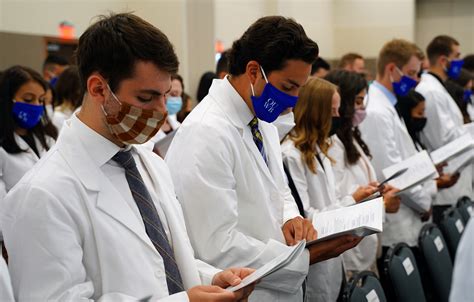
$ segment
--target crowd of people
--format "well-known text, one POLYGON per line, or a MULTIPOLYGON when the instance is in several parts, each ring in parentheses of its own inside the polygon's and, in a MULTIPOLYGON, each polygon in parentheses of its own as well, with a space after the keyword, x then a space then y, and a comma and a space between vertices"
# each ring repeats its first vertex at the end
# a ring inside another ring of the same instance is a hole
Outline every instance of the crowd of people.
MULTIPOLYGON (((110 301, 340 301, 347 281, 358 272, 371 271, 379 276, 389 301, 396 301, 382 267, 389 248, 404 241, 415 255, 425 290, 431 291, 418 242, 420 231, 427 222, 440 223, 444 213, 462 196, 473 198, 473 165, 453 174, 443 171, 443 163, 437 166, 439 177, 404 191, 387 184, 379 186, 384 177, 382 170, 425 150, 432 152, 467 133, 463 125, 474 121, 473 98, 474 54, 461 58, 461 44, 451 36, 441 35, 433 38, 425 51, 406 39, 390 39, 379 52, 374 79, 366 69, 364 56, 353 52, 343 56, 335 68, 319 56, 319 45, 307 36, 302 26, 292 19, 273 15, 256 20, 221 56, 214 72, 204 72, 199 84, 196 107, 178 71, 179 60, 167 36, 145 20, 128 13, 102 17, 80 36, 74 63, 53 54, 45 60, 42 73, 18 64, 0 72, 0 237, 4 259, 0 259, 0 301, 73 301, 87 299, 110 301), (319 237, 312 223, 313 216, 330 210, 356 205, 378 192, 383 197, 384 215, 383 233, 362 237, 344 234, 310 246, 293 262, 267 277, 234 292, 226 290, 302 240, 311 241, 319 237)), ((474 285, 473 276, 465 274, 473 267, 473 223, 468 224, 454 268, 451 301, 473 301, 469 285, 474 285)))

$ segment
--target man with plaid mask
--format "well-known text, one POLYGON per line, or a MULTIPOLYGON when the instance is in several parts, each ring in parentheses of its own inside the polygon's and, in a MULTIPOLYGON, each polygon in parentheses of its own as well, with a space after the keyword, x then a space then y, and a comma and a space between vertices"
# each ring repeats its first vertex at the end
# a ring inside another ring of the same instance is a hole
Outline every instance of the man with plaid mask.
POLYGON ((9 257, 9 265, 15 297, 18 301, 40 301, 53 300, 74 301, 86 299, 114 301, 148 300, 171 301, 244 301, 253 289, 252 285, 233 293, 224 288, 235 285, 254 270, 243 268, 235 268, 222 271, 195 259, 168 169, 162 160, 148 149, 137 145, 147 142, 158 130, 166 117, 165 95, 170 89, 172 74, 178 70, 178 61, 172 45, 163 33, 145 21, 131 14, 118 14, 103 18, 88 28, 78 41, 77 60, 84 92, 83 104, 80 112, 65 123, 56 145, 42 161, 13 188, 0 206, 0 223, 9 257))

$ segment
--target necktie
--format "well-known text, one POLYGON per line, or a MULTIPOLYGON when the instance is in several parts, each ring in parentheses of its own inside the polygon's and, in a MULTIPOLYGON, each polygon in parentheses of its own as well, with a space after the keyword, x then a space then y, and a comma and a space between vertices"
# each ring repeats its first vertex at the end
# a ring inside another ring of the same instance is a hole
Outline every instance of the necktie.
POLYGON ((133 197, 137 205, 145 226, 146 232, 155 247, 163 259, 165 270, 168 289, 170 295, 184 291, 183 283, 181 277, 177 264, 174 257, 174 253, 170 245, 157 211, 150 195, 136 166, 136 164, 130 150, 118 152, 112 159, 119 164, 125 169, 126 178, 133 197))
POLYGON ((263 141, 263 137, 260 131, 259 130, 257 117, 255 117, 250 121, 249 125, 252 133, 253 139, 256 145, 266 164, 267 164, 267 157, 264 148, 263 141))

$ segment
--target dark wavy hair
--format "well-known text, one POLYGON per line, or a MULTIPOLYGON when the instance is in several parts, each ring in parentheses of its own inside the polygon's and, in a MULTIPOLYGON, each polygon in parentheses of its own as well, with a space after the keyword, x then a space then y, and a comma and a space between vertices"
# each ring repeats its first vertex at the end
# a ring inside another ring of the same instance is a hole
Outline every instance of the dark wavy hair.
POLYGON ((236 76, 245 73, 248 62, 254 60, 260 64, 268 75, 273 71, 283 69, 286 65, 287 61, 292 59, 301 60, 311 65, 317 58, 319 53, 319 49, 317 44, 307 36, 302 26, 292 19, 287 18, 280 16, 267 16, 259 19, 249 27, 243 35, 238 40, 234 41, 228 57, 229 61, 229 74, 236 76))
POLYGON ((339 109, 339 113, 341 118, 341 125, 336 134, 343 144, 346 151, 347 162, 352 165, 356 163, 361 156, 353 141, 355 139, 356 141, 361 147, 364 153, 369 157, 371 157, 370 150, 362 138, 358 127, 353 127, 353 120, 355 109, 354 110, 356 96, 362 91, 368 88, 367 82, 363 76, 354 72, 343 70, 335 70, 328 74, 325 79, 339 87, 339 91, 341 98, 341 104, 339 109))
MULTIPOLYGON (((46 92, 48 88, 48 84, 44 81, 39 73, 27 67, 19 66, 13 66, 5 70, 0 80, 0 146, 5 149, 8 153, 13 154, 21 153, 27 151, 21 149, 16 142, 14 134, 15 130, 18 126, 15 121, 12 114, 13 108, 13 98, 20 88, 25 84, 31 81, 38 83, 44 90, 46 92)), ((46 136, 57 137, 57 130, 52 125, 45 113, 41 122, 33 128, 27 131, 29 135, 33 135, 38 138, 43 148, 47 150, 51 147, 47 145, 46 136)))
POLYGON ((412 88, 406 96, 402 97, 397 97, 397 103, 395 107, 399 115, 404 121, 408 131, 411 137, 414 142, 419 144, 424 150, 426 148, 422 143, 419 136, 419 132, 414 131, 413 125, 412 110, 422 102, 426 102, 424 96, 413 89, 412 88))

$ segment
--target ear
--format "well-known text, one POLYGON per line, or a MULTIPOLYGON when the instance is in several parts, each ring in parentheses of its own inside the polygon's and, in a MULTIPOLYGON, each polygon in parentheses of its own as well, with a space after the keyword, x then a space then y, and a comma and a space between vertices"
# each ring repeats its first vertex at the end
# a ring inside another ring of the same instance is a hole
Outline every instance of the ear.
POLYGON ((255 85, 255 81, 256 82, 258 77, 261 76, 260 67, 260 65, 255 61, 249 61, 247 64, 246 69, 246 73, 249 78, 252 85, 255 85))
POLYGON ((91 98, 98 101, 102 103, 104 101, 106 94, 108 95, 107 83, 106 82, 104 78, 102 77, 97 73, 92 73, 87 80, 87 92, 91 98))

